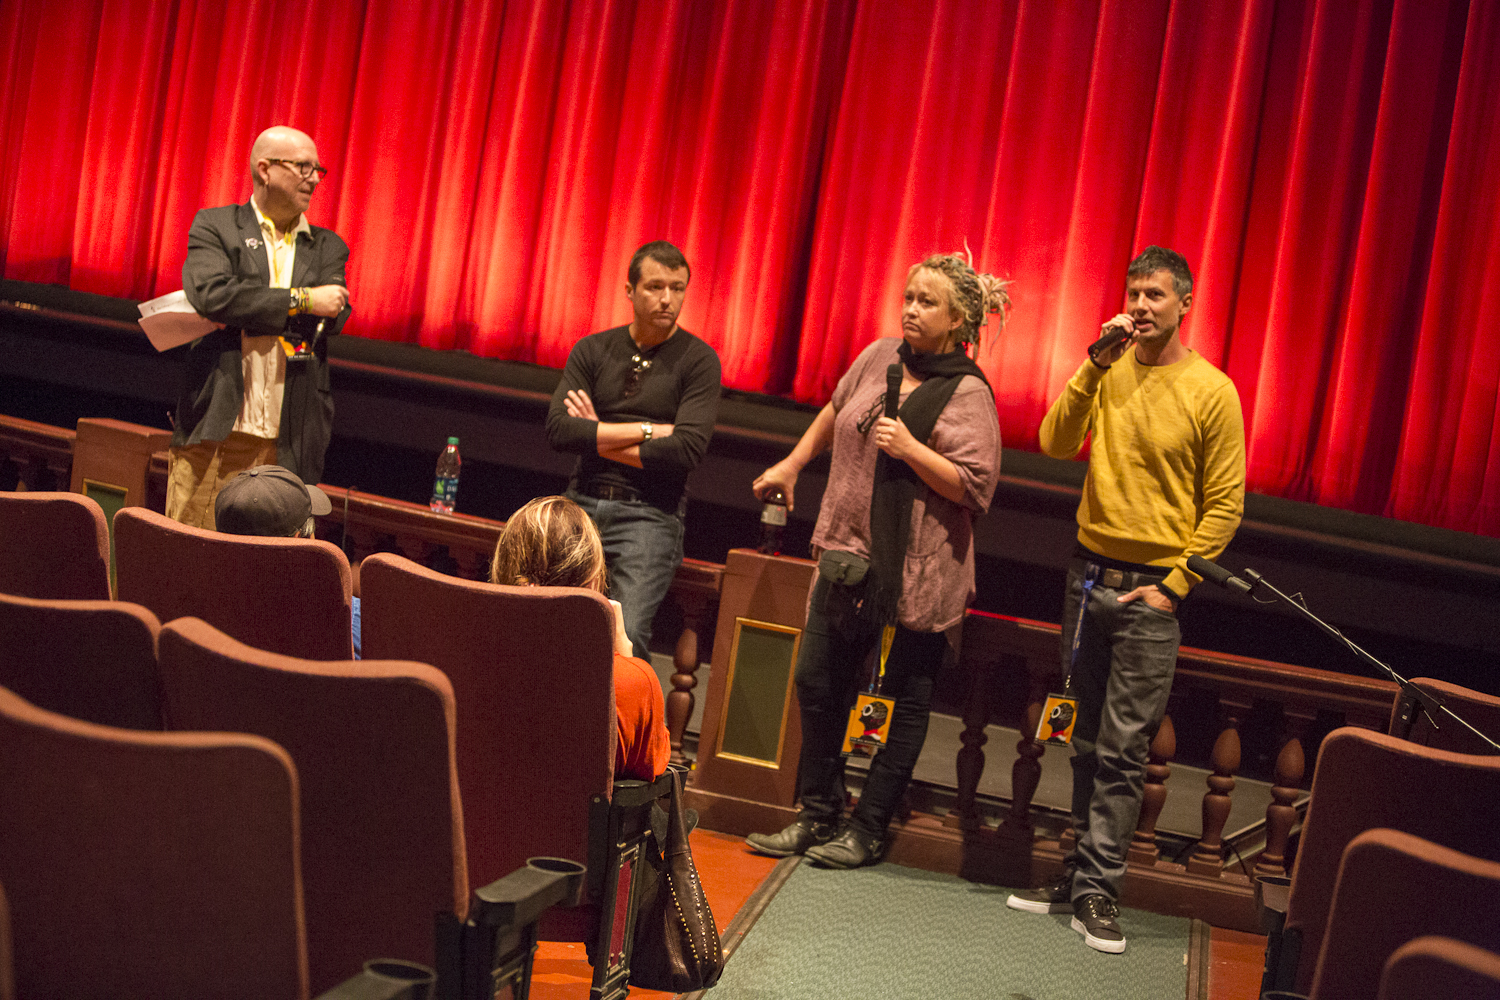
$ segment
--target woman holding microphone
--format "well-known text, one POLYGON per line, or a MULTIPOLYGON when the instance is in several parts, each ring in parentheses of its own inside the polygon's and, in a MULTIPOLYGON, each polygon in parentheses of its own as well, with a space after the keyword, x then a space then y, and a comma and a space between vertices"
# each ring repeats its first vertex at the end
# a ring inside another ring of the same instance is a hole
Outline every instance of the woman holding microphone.
POLYGON ((991 313, 1004 314, 1010 303, 1002 281, 975 271, 963 255, 933 255, 909 270, 900 317, 902 337, 879 339, 862 351, 789 456, 761 473, 752 486, 758 499, 782 492, 790 510, 799 473, 815 456, 832 446, 831 469, 811 546, 819 564, 795 671, 802 730, 798 820, 776 834, 751 834, 746 840, 755 851, 774 856, 801 854, 826 867, 853 868, 876 862, 884 852, 886 829, 907 787, 927 732, 931 691, 947 645, 945 632, 960 621, 974 590, 973 514, 986 510, 995 490, 1001 450, 996 407, 986 378, 967 352, 991 313), (874 757, 859 802, 844 825, 844 759, 841 752, 848 714, 865 679, 862 667, 876 644, 882 645, 880 695, 896 700, 885 745, 874 757))

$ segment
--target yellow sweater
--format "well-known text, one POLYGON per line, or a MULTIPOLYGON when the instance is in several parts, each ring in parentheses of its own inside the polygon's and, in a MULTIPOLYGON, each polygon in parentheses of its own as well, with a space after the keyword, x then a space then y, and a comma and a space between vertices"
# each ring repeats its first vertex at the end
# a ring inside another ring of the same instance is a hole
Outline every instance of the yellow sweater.
POLYGON ((1046 415, 1039 431, 1041 448, 1051 457, 1073 458, 1092 434, 1088 470, 1077 515, 1079 543, 1098 554, 1114 560, 1172 568, 1163 585, 1183 597, 1201 578, 1185 568, 1189 554, 1215 559, 1230 542, 1243 514, 1245 475, 1244 428, 1239 397, 1232 381, 1195 351, 1182 361, 1166 366, 1143 366, 1131 351, 1105 371, 1086 359, 1046 415))

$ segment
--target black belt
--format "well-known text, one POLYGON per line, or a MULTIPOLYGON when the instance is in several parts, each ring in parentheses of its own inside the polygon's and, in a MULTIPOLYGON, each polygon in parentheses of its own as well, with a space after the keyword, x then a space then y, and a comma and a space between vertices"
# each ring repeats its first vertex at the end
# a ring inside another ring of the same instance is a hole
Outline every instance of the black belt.
POLYGON ((1155 585, 1164 581, 1168 574, 1169 570, 1155 571, 1131 571, 1109 566, 1080 556, 1074 558, 1097 571, 1095 577, 1099 585, 1113 589, 1132 590, 1138 587, 1155 585))
POLYGON ((579 485, 578 490, 581 494, 597 499, 619 501, 636 501, 640 499, 641 495, 639 491, 632 487, 601 483, 596 483, 587 485, 579 485))

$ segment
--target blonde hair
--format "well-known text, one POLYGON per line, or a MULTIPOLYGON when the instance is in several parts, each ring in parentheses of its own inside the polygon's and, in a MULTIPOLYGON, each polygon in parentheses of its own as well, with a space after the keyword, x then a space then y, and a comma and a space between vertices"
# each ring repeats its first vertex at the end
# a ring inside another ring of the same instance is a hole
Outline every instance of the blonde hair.
POLYGON ((563 496, 548 496, 532 500, 519 509, 506 523, 498 539, 491 566, 490 579, 492 583, 520 586, 560 586, 583 587, 605 594, 607 575, 601 539, 593 522, 580 506, 563 496))
POLYGON ((1011 301, 1006 290, 1010 283, 989 274, 978 273, 972 265, 972 258, 967 249, 963 254, 955 253, 933 255, 913 266, 908 273, 908 283, 919 269, 929 269, 945 277, 949 286, 949 303, 951 310, 963 319, 954 334, 954 345, 980 344, 982 327, 986 325, 990 314, 1000 315, 999 329, 1003 330, 1008 318, 1011 301))

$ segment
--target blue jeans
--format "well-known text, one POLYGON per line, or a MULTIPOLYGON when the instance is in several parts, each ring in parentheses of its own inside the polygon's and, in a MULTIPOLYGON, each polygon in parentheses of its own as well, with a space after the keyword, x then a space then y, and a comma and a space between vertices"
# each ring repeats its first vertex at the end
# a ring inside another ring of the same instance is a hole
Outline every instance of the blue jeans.
MULTIPOLYGON (((880 639, 881 627, 870 620, 845 618, 835 625, 827 607, 831 585, 820 574, 813 589, 795 671, 802 735, 799 775, 800 817, 817 822, 836 822, 842 815, 846 797, 842 746, 850 710, 867 682, 866 657, 880 639)), ((896 699, 886 746, 873 758, 865 784, 849 824, 867 838, 882 838, 906 789, 927 734, 932 690, 946 644, 945 633, 918 633, 898 625, 887 663, 881 694, 896 699)))
POLYGON ((642 501, 600 500, 570 491, 566 494, 587 512, 599 530, 609 574, 609 596, 621 603, 626 633, 638 658, 649 659, 649 647, 654 617, 670 587, 683 557, 684 523, 679 516, 642 501))
MULTIPOLYGON (((1090 591, 1071 677, 1072 692, 1078 699, 1078 718, 1073 737, 1072 819, 1078 842, 1064 864, 1074 871, 1072 899, 1097 892, 1117 901, 1126 866, 1126 855, 1139 817, 1149 745, 1166 711, 1180 640, 1180 628, 1176 615, 1153 608, 1142 599, 1121 605, 1117 598, 1141 582, 1136 580, 1116 590, 1096 582, 1090 591)), ((1072 658, 1072 639, 1082 604, 1087 563, 1078 557, 1070 561, 1062 623, 1062 663, 1066 675, 1072 658)))

